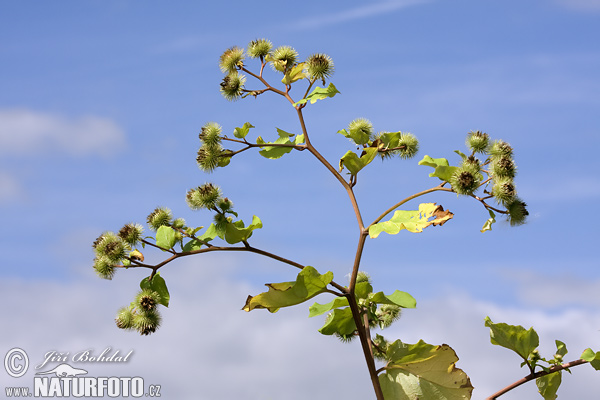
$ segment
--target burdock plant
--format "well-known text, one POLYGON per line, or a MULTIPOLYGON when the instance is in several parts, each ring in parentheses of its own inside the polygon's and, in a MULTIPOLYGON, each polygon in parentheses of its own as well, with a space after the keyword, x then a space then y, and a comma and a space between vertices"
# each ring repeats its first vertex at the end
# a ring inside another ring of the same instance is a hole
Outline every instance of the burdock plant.
MULTIPOLYGON (((413 159, 420 149, 416 135, 398 130, 383 130, 376 134, 372 123, 365 118, 356 118, 337 132, 350 141, 339 159, 331 163, 312 142, 320 138, 307 128, 303 109, 341 94, 330 79, 334 71, 333 59, 322 53, 314 53, 301 63, 297 50, 285 45, 275 48, 267 39, 256 39, 245 48, 232 46, 221 55, 218 65, 224 74, 220 90, 225 99, 233 100, 270 93, 282 97, 298 120, 295 134, 277 127, 277 135, 266 139, 248 134, 255 127, 249 122, 233 127, 234 114, 227 120, 229 136, 217 122, 208 122, 200 130, 197 163, 205 173, 226 166, 238 155, 254 148, 265 159, 276 160, 295 150, 315 159, 347 195, 359 234, 346 285, 336 282, 332 273, 301 263, 305 251, 298 252, 296 261, 257 247, 252 235, 264 226, 258 216, 242 219, 234 209, 232 201, 212 182, 188 190, 185 200, 191 209, 210 213, 205 225, 189 225, 181 218, 174 219, 170 208, 158 207, 148 215, 147 223, 154 236, 143 237, 141 225, 127 224, 117 234, 105 231, 94 243, 94 268, 101 277, 110 279, 121 268, 149 270, 149 275, 140 282, 141 289, 129 306, 118 310, 116 322, 117 327, 147 335, 155 332, 161 324, 159 306, 169 307, 170 295, 161 271, 177 259, 212 252, 248 252, 275 260, 298 271, 296 277, 284 282, 268 284, 268 291, 248 297, 242 307, 245 312, 263 308, 270 312, 308 302, 318 295, 330 296, 325 303, 314 302, 309 308, 309 317, 326 315, 320 334, 339 338, 342 342, 359 341, 376 398, 380 400, 408 399, 447 400, 469 399, 473 389, 469 377, 455 365, 459 358, 449 345, 432 345, 421 340, 414 344, 389 340, 375 330, 384 331, 401 317, 403 309, 416 308, 416 299, 400 289, 390 293, 375 290, 372 280, 361 268, 361 260, 368 238, 375 239, 384 233, 390 235, 417 233, 433 226, 441 226, 453 219, 454 213, 433 202, 407 205, 425 195, 449 193, 474 202, 489 215, 481 231, 490 232, 497 216, 503 215, 513 227, 525 223, 529 213, 526 204, 518 197, 514 180, 516 171, 513 148, 505 141, 491 139, 487 133, 472 131, 466 134, 467 155, 456 149, 453 160, 426 155, 417 163, 430 168, 429 175, 435 182, 431 188, 390 200, 387 208, 378 211, 369 203, 368 210, 379 216, 367 221, 353 189, 366 178, 362 172, 377 158, 387 163, 392 158, 413 159), (142 252, 155 249, 163 261, 146 263, 142 252), (238 150, 224 149, 224 143, 238 150), (252 77, 252 83, 247 85, 246 76, 252 77)), ((562 363, 567 352, 565 344, 556 340, 557 350, 551 360, 540 357, 538 336, 534 330, 492 321, 486 317, 485 324, 490 330, 491 342, 516 352, 528 370, 526 377, 489 397, 493 399, 534 378, 544 399, 555 399, 562 370, 588 363, 599 370, 600 353, 588 349, 575 361, 562 363)), ((457 252, 432 242, 432 253, 451 258, 457 252)), ((506 257, 510 249, 493 249, 492 257, 506 257)), ((394 164, 389 173, 390 181, 399 175, 400 165, 394 164)), ((290 177, 295 180, 300 173, 291 170, 290 177)), ((297 210, 289 198, 290 212, 297 210)), ((472 262, 461 256, 463 263, 472 262)))

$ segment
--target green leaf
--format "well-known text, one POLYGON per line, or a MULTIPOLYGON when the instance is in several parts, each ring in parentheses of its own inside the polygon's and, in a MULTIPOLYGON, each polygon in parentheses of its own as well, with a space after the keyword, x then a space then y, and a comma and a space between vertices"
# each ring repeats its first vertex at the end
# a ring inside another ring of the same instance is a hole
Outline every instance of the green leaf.
MULTIPOLYGON (((182 251, 187 252, 201 249, 205 245, 201 242, 208 242, 212 240, 218 236, 216 229, 214 224, 211 224, 207 229, 201 236, 197 237, 198 240, 191 239, 183 246, 182 251)), ((203 227, 199 227, 187 233, 193 235, 203 227)))
POLYGON ((308 76, 304 71, 307 64, 303 62, 294 67, 287 71, 284 78, 280 81, 286 85, 289 85, 294 82, 307 77, 308 76))
POLYGON ((536 383, 539 392, 545 400, 554 400, 558 397, 556 393, 561 383, 562 378, 561 371, 558 371, 553 373, 536 378, 536 383))
POLYGON ((565 343, 559 340, 555 340, 556 346, 557 346, 557 350, 556 354, 557 354, 564 357, 568 352, 567 348, 565 343))
POLYGON ((390 361, 384 373, 378 376, 385 399, 399 400, 436 399, 443 400, 457 400, 470 399, 473 388, 467 375, 461 370, 454 366, 458 359, 454 350, 447 345, 434 346, 421 341, 413 345, 403 343, 399 339, 387 347, 386 358, 390 361))
POLYGON ((232 244, 238 243, 242 241, 247 240, 252 234, 253 230, 262 228, 262 222, 259 217, 253 216, 252 223, 247 227, 245 227, 243 221, 237 221, 234 223, 229 223, 225 225, 224 239, 227 243, 232 244))
POLYGON ((361 145, 366 144, 369 142, 370 136, 366 133, 363 132, 357 129, 354 133, 350 132, 349 132, 345 129, 343 129, 336 132, 341 134, 347 138, 351 140, 357 145, 361 145))
POLYGON ((157 292, 160 296, 160 303, 166 307, 168 307, 170 298, 169 292, 164 279, 161 277, 158 271, 153 277, 150 282, 149 277, 144 278, 140 283, 140 289, 148 289, 157 292))
POLYGON ((468 158, 467 155, 462 152, 458 150, 455 150, 454 152, 461 156, 462 159, 465 160, 468 158))
POLYGON ((341 309, 334 309, 331 315, 327 320, 325 324, 319 331, 322 335, 334 335, 332 334, 348 335, 352 334, 356 329, 356 325, 353 318, 351 310, 349 307, 341 309))
POLYGON ((177 241, 176 232, 169 226, 164 225, 159 227, 156 233, 156 245, 164 249, 171 249, 175 245, 177 241))
POLYGON ((348 151, 340 160, 339 167, 340 165, 340 172, 345 166, 351 174, 356 176, 360 170, 373 161, 378 152, 377 148, 365 148, 360 158, 352 151, 348 151))
POLYGON ((346 307, 349 305, 347 297, 337 297, 329 303, 325 304, 314 303, 309 309, 309 317, 313 317, 316 316, 321 315, 333 309, 342 307, 346 307))
POLYGON ((525 360, 528 360, 529 354, 539 346, 539 336, 533 328, 526 330, 521 326, 510 325, 503 323, 493 323, 489 317, 485 317, 485 326, 490 327, 490 339, 492 344, 501 346, 509 349, 515 352, 525 360))
POLYGON ((322 88, 317 86, 306 98, 302 99, 294 104, 294 106, 300 105, 310 101, 311 104, 314 104, 318 100, 326 99, 327 98, 333 97, 337 94, 340 93, 337 89, 333 84, 334 83, 329 83, 328 88, 322 88))
POLYGON ((367 281, 363 281, 365 282, 360 282, 355 285, 355 290, 354 290, 356 298, 359 299, 365 299, 372 293, 373 289, 372 285, 367 281))
POLYGON ((600 352, 594 352, 591 348, 587 348, 582 354, 580 358, 586 361, 590 362, 591 366, 596 370, 600 370, 600 352))
POLYGON ((489 212, 490 217, 485 223, 481 230, 482 233, 487 231, 491 231, 492 229, 492 224, 496 222, 495 218, 495 214, 492 210, 488 210, 489 212))
POLYGON ((425 155, 423 159, 417 164, 428 166, 435 168, 434 172, 429 174, 430 177, 437 177, 444 181, 449 181, 454 172, 459 168, 457 167, 449 166, 448 160, 444 158, 440 158, 434 159, 427 155, 425 155))
POLYGON ((254 128, 255 127, 248 122, 246 122, 241 128, 237 126, 234 130, 234 136, 237 138, 243 139, 249 132, 250 128, 254 128))
POLYGON ((265 284, 270 289, 256 296, 248 296, 246 303, 242 309, 248 312, 257 308, 267 308, 271 313, 276 312, 279 308, 291 306, 301 303, 325 291, 327 286, 333 280, 333 272, 328 272, 322 275, 314 268, 310 266, 305 266, 297 276, 296 282, 288 282, 265 284))
POLYGON ((426 228, 431 225, 442 225, 453 217, 453 213, 444 210, 442 206, 438 206, 434 203, 423 203, 419 205, 419 210, 405 211, 407 210, 397 210, 390 220, 371 225, 369 228, 369 234, 371 238, 377 238, 381 232, 385 232, 389 234, 396 234, 404 229, 414 233, 422 232, 426 228))
POLYGON ((397 290, 390 295, 385 295, 381 292, 374 293, 369 296, 369 300, 375 303, 379 304, 383 304, 396 305, 405 308, 416 308, 416 301, 414 297, 407 293, 402 291, 397 290))
POLYGON ((290 141, 290 138, 294 137, 295 135, 284 131, 278 128, 277 127, 277 131, 279 135, 279 138, 273 142, 265 142, 260 135, 257 139, 257 144, 263 145, 264 144, 282 144, 289 145, 289 147, 279 146, 267 146, 262 149, 259 154, 266 158, 273 159, 277 159, 288 153, 292 151, 294 145, 298 145, 304 142, 304 135, 297 135, 293 141, 290 141))

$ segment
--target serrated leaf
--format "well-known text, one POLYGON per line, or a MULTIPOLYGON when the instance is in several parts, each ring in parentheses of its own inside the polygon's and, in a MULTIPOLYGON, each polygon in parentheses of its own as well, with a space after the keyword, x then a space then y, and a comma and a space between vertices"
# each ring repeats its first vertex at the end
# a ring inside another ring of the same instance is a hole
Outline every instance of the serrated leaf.
POLYGON ((153 277, 150 282, 149 277, 144 278, 140 283, 140 289, 148 289, 157 292, 160 296, 160 303, 166 307, 169 305, 170 296, 165 280, 161 277, 158 271, 153 277))
POLYGON ((324 326, 318 330, 322 335, 334 335, 332 334, 348 335, 352 334, 356 329, 356 325, 353 318, 351 310, 349 307, 341 309, 334 309, 331 315, 327 320, 324 326))
POLYGON ((383 304, 396 305, 405 308, 416 308, 416 301, 413 296, 407 293, 402 291, 396 290, 390 295, 386 295, 382 292, 373 293, 369 296, 369 300, 375 303, 379 304, 383 304))
POLYGON ((492 344, 501 346, 509 349, 515 352, 525 360, 528 360, 529 354, 539 346, 539 336, 533 328, 526 330, 521 326, 510 325, 503 323, 493 323, 489 317, 485 317, 485 326, 490 328, 490 339, 492 344))
POLYGON ((590 362, 591 366, 596 370, 600 370, 600 352, 594 352, 591 348, 587 348, 582 354, 580 358, 586 361, 590 362))
POLYGON ((243 126, 241 127, 236 127, 234 130, 234 136, 237 138, 243 139, 249 132, 250 128, 254 128, 255 127, 248 122, 245 122, 243 126))
POLYGON ((285 144, 291 147, 277 146, 266 146, 258 153, 266 158, 273 159, 277 159, 288 153, 292 151, 293 145, 298 145, 304 142, 304 135, 297 135, 292 142, 290 139, 296 135, 284 131, 278 128, 277 127, 277 131, 279 135, 279 138, 273 142, 266 142, 260 137, 257 138, 257 144, 261 145, 270 143, 275 144, 285 144))
POLYGON ((346 307, 349 305, 347 297, 337 297, 330 302, 326 304, 322 304, 316 303, 309 307, 309 317, 313 317, 316 316, 321 315, 333 309, 342 307, 346 307))
POLYGON ((419 210, 413 210, 409 211, 403 210, 397 210, 390 220, 371 225, 369 228, 369 234, 371 238, 377 238, 381 232, 385 232, 389 234, 396 234, 405 229, 414 233, 422 232, 426 228, 431 225, 435 226, 443 224, 453 217, 453 213, 449 211, 444 211, 443 207, 434 203, 423 203, 419 205, 419 210))
POLYGON ((224 239, 227 243, 232 244, 238 243, 242 241, 247 240, 252 234, 253 230, 262 228, 262 222, 259 217, 253 216, 252 223, 247 227, 245 227, 243 221, 237 221, 234 223, 229 223, 225 225, 224 239))
POLYGON ((287 71, 284 78, 280 81, 286 85, 290 85, 292 83, 305 78, 308 76, 304 71, 307 64, 303 62, 294 67, 287 71))
POLYGON ((306 98, 302 99, 294 104, 294 106, 300 105, 310 101, 311 104, 314 104, 318 100, 320 100, 328 98, 333 97, 337 94, 340 93, 334 85, 333 83, 329 83, 328 88, 322 88, 317 86, 306 98))
POLYGON ((339 167, 340 165, 340 172, 345 166, 349 172, 353 175, 357 175, 360 170, 373 161, 378 152, 377 148, 365 148, 360 158, 359 158, 357 154, 352 151, 348 151, 340 160, 339 167))
POLYGON ((301 303, 325 291, 328 284, 333 280, 333 272, 328 272, 322 275, 314 268, 310 266, 306 266, 300 271, 295 282, 287 282, 266 284, 269 290, 256 296, 248 296, 246 303, 242 309, 248 312, 257 308, 265 308, 272 312, 276 312, 279 308, 291 306, 301 303))
POLYGON ((444 158, 437 158, 435 159, 427 155, 425 155, 423 159, 417 165, 422 165, 429 166, 435 168, 434 172, 429 174, 430 177, 437 177, 444 181, 449 181, 451 177, 458 168, 459 167, 449 166, 448 160, 444 158))
POLYGON ((463 400, 470 399, 473 388, 467 375, 461 370, 454 366, 458 359, 454 350, 447 345, 436 346, 420 341, 413 345, 403 343, 399 339, 387 347, 386 358, 390 361, 384 373, 378 376, 385 399, 399 400, 436 399, 445 400, 463 400))
POLYGON ((545 400, 554 400, 558 397, 556 393, 561 383, 562 379, 561 370, 553 373, 545 375, 541 377, 536 378, 536 384, 539 392, 545 400))
POLYGON ((162 248, 167 250, 172 248, 176 244, 177 240, 176 233, 170 226, 163 226, 165 225, 159 227, 156 233, 156 245, 162 248))

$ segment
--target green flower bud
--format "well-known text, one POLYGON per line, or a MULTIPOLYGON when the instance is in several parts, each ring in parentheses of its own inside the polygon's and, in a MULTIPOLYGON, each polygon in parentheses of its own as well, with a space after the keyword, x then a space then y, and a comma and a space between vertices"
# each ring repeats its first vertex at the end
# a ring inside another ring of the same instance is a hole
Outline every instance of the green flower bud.
POLYGON ((489 167, 491 175, 495 177, 505 178, 513 178, 516 174, 516 167, 513 161, 510 157, 504 156, 498 157, 493 157, 490 163, 489 167))
POLYGON ((463 160, 461 167, 468 169, 475 173, 480 173, 481 171, 481 167, 480 160, 473 156, 470 156, 463 160))
POLYGON ((156 292, 148 289, 144 289, 137 294, 134 300, 135 306, 145 311, 149 311, 154 310, 159 303, 160 303, 161 299, 160 295, 156 292))
POLYGON ((400 318, 401 314, 401 308, 395 305, 383 304, 376 310, 376 315, 379 321, 379 325, 381 329, 387 328, 394 322, 400 318))
POLYGON ((221 192, 219 187, 214 185, 211 183, 206 183, 205 185, 189 190, 186 196, 186 201, 188 205, 192 210, 196 210, 204 208, 207 209, 215 209, 217 202, 221 196, 221 192))
POLYGON ((345 343, 349 343, 355 339, 356 337, 357 339, 356 330, 355 332, 348 334, 341 334, 336 332, 334 335, 342 342, 345 343))
POLYGON ((134 314, 132 322, 132 326, 142 335, 148 335, 155 332, 160 325, 161 321, 161 317, 159 313, 156 309, 146 311, 140 311, 134 314))
POLYGON ((272 66, 276 71, 283 72, 293 67, 297 63, 298 59, 298 54, 296 50, 289 46, 280 46, 274 50, 271 57, 272 61, 272 66))
POLYGON ((157 231, 159 227, 164 226, 170 226, 172 223, 172 218, 173 218, 171 210, 167 208, 163 207, 157 207, 152 213, 147 216, 147 222, 151 230, 157 231))
POLYGON ((244 86, 246 79, 244 75, 238 74, 237 72, 233 72, 228 75, 224 77, 220 85, 221 87, 220 89, 221 93, 227 100, 232 101, 238 100, 242 94, 244 86))
POLYGON ((224 213, 229 212, 231 212, 233 208, 233 204, 231 200, 227 198, 220 198, 217 203, 217 207, 224 213))
POLYGON ((369 274, 365 272, 361 271, 359 271, 357 275, 356 283, 358 284, 359 283, 366 282, 371 283, 371 279, 369 274))
POLYGON ((526 218, 529 214, 526 208, 526 203, 516 197, 505 206, 508 212, 508 219, 511 225, 511 226, 515 226, 523 224, 526 222, 526 218))
POLYGON ((199 135, 199 139, 204 143, 209 146, 215 146, 220 144, 222 139, 221 135, 222 127, 217 123, 213 122, 209 122, 202 127, 199 135))
POLYGON ((232 219, 231 217, 227 217, 220 213, 218 213, 214 215, 214 223, 216 231, 220 234, 224 234, 225 230, 225 226, 226 227, 228 223, 231 223, 232 219))
POLYGON ((126 257, 127 253, 130 249, 129 245, 113 232, 106 232, 97 238, 93 245, 98 258, 105 258, 108 262, 116 264, 121 262, 122 259, 126 257))
POLYGON ((128 244, 131 246, 138 244, 142 237, 143 233, 143 227, 139 224, 130 223, 123 226, 117 235, 128 244))
POLYGON ((94 264, 93 266, 99 277, 103 279, 111 280, 116 273, 116 269, 113 263, 109 261, 106 257, 96 257, 94 260, 94 264))
POLYGON ((398 152, 401 158, 406 159, 412 158, 417 154, 419 146, 418 140, 415 136, 410 133, 401 133, 398 145, 400 148, 398 152))
POLYGON ((306 61, 308 74, 314 79, 320 79, 324 81, 325 79, 330 77, 334 72, 334 64, 331 58, 327 55, 318 53, 310 56, 306 61))
POLYGON ((515 197, 517 193, 513 180, 510 178, 499 178, 494 180, 494 184, 492 190, 492 194, 497 201, 502 204, 507 204, 511 202, 515 197))
POLYGON ((269 40, 265 39, 258 39, 250 42, 248 46, 247 51, 248 55, 252 58, 263 58, 267 56, 270 52, 273 46, 269 40))
POLYGON ((123 329, 132 329, 134 324, 134 314, 131 306, 129 307, 123 307, 119 310, 115 319, 116 324, 118 328, 123 329))
POLYGON ((492 157, 490 158, 505 157, 512 158, 513 150, 511 146, 507 143, 501 140, 495 140, 492 144, 488 150, 488 154, 492 157))
POLYGON ((173 221, 172 227, 175 229, 181 229, 185 227, 185 219, 181 218, 178 218, 173 221))
POLYGON ((228 49, 221 55, 219 64, 221 71, 225 73, 229 73, 236 72, 239 67, 240 69, 243 65, 244 54, 244 50, 236 46, 228 49))
POLYGON ((375 346, 373 346, 373 354, 376 359, 382 361, 387 361, 386 356, 387 348, 388 350, 389 343, 384 337, 378 334, 377 333, 373 341, 373 342, 375 346))
POLYGON ((489 135, 480 131, 472 131, 467 134, 466 144, 469 149, 474 152, 484 153, 488 147, 489 143, 489 135))
POLYGON ((475 168, 471 166, 465 166, 463 165, 452 175, 449 182, 452 186, 452 188, 457 194, 466 195, 470 195, 474 193, 478 188, 481 182, 481 176, 475 168))

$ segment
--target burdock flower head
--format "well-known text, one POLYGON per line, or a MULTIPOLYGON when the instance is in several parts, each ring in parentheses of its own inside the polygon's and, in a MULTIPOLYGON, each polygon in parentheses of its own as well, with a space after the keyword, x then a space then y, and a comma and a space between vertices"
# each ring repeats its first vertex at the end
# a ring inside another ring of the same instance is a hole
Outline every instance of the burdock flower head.
POLYGON ((134 303, 138 307, 145 311, 149 311, 154 310, 159 303, 161 299, 159 294, 155 291, 147 289, 143 289, 145 290, 140 291, 135 298, 134 303))
POLYGON ((499 178, 494 180, 494 184, 492 190, 492 194, 497 201, 501 204, 510 204, 514 199, 517 193, 513 180, 510 178, 504 177, 506 178, 499 178))
POLYGON ((463 165, 455 171, 451 177, 449 182, 452 186, 453 190, 458 194, 465 195, 470 195, 474 193, 478 188, 481 182, 482 177, 475 167, 467 165, 463 165))
POLYGON ((269 40, 265 39, 258 39, 250 42, 248 46, 247 51, 249 57, 254 58, 263 58, 267 56, 270 52, 273 46, 269 40))
POLYGON ((523 224, 526 222, 526 218, 529 214, 526 208, 527 207, 526 203, 519 199, 515 197, 512 201, 505 205, 508 212, 508 219, 511 225, 514 226, 523 224))
POLYGON ((419 143, 417 138, 413 134, 409 133, 401 133, 398 144, 399 149, 398 152, 399 156, 404 159, 408 159, 413 157, 417 154, 419 147, 419 143))
POLYGON ((217 203, 221 197, 221 191, 219 187, 211 183, 207 183, 194 189, 189 190, 186 196, 186 201, 188 205, 192 210, 205 209, 213 209, 216 207, 217 203))
POLYGON ((481 153, 485 152, 488 147, 489 143, 489 135, 480 131, 472 131, 467 134, 466 144, 468 148, 472 151, 476 153, 478 152, 481 153))
POLYGON ((228 49, 221 55, 219 65, 222 72, 227 73, 237 72, 236 71, 243 66, 244 50, 236 46, 228 49))
POLYGON ((232 101, 238 100, 241 97, 246 79, 244 75, 239 74, 236 70, 224 77, 220 85, 220 92, 227 100, 232 101))
POLYGON ((123 226, 117 235, 128 244, 131 246, 135 246, 142 238, 143 231, 143 227, 139 224, 130 223, 123 226))
POLYGON ((150 228, 155 231, 162 226, 168 226, 172 224, 173 218, 171 210, 167 208, 163 207, 157 207, 153 212, 149 214, 147 218, 147 222, 150 228))
POLYGON ((332 60, 328 55, 324 54, 317 53, 309 57, 306 62, 307 66, 307 70, 310 77, 314 79, 319 79, 324 82, 326 78, 329 78, 334 72, 334 64, 332 60))
POLYGON ((298 53, 295 49, 290 46, 280 46, 274 50, 271 56, 272 66, 275 70, 281 72, 285 72, 291 68, 297 63, 298 59, 298 53))

